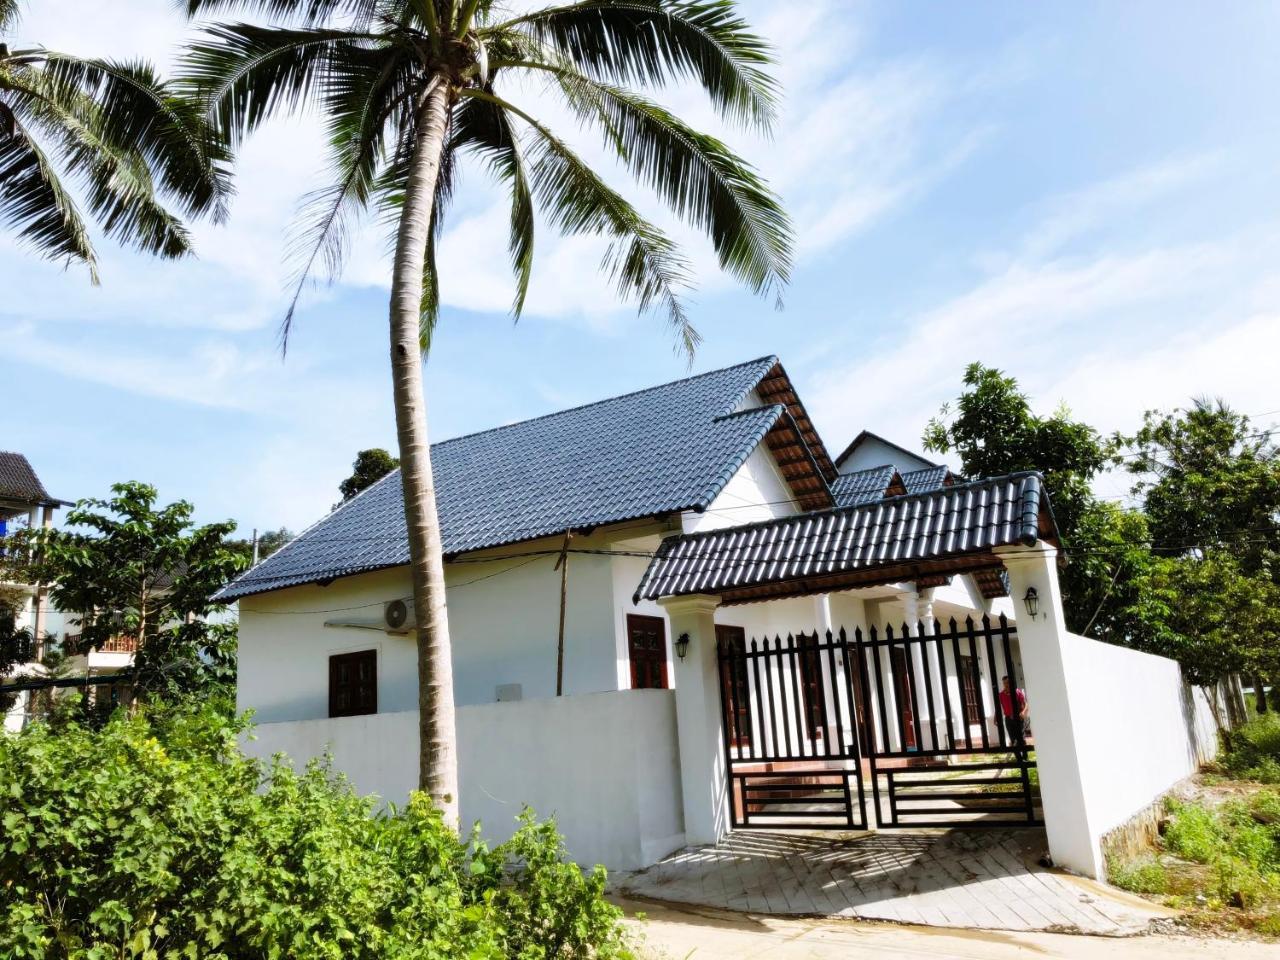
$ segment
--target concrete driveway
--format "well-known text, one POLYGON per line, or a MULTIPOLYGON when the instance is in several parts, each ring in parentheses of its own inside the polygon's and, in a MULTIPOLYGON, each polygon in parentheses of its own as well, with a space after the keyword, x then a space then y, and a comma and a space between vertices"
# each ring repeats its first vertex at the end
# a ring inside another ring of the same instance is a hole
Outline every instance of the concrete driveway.
POLYGON ((1008 960, 1229 960, 1275 960, 1280 950, 1275 944, 1154 935, 1119 939, 1042 933, 953 930, 849 921, 761 917, 710 909, 623 900, 618 901, 631 918, 628 922, 641 942, 640 956, 648 960, 844 960, 1008 960), (645 914, 645 920, 634 919, 637 911, 645 914))
POLYGON ((1153 920, 1169 916, 1168 911, 1114 889, 1038 865, 1046 845, 1042 830, 1011 829, 975 831, 884 831, 872 834, 841 834, 735 831, 718 845, 686 849, 641 872, 617 878, 614 889, 621 895, 763 915, 864 919, 959 929, 1064 932, 1124 937, 1148 931, 1153 920))

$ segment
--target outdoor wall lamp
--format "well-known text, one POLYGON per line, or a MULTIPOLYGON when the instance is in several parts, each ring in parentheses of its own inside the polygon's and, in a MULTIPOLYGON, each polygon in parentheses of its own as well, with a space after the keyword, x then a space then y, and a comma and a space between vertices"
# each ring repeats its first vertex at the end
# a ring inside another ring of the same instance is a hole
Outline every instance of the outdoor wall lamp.
POLYGON ((1038 592, 1035 587, 1029 587, 1026 592, 1023 599, 1027 611, 1031 619, 1034 620, 1038 612, 1038 592))
POLYGON ((685 659, 690 641, 690 637, 688 633, 683 633, 675 640, 675 650, 678 657, 682 662, 685 659))

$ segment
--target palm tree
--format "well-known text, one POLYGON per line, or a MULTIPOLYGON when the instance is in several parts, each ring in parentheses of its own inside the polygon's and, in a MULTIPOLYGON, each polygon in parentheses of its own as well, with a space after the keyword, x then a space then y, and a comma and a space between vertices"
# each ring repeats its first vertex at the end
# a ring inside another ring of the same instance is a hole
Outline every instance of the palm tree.
MULTIPOLYGON (((0 41, 0 220, 16 231, 18 239, 50 260, 87 265, 94 284, 98 282, 97 261, 90 233, 75 197, 62 182, 68 175, 107 236, 155 255, 173 259, 191 252, 191 239, 181 219, 162 204, 160 197, 172 201, 188 216, 210 214, 216 219, 224 218, 230 190, 224 149, 211 134, 198 109, 166 88, 146 63, 84 59, 39 48, 13 50, 0 41)), ((0 39, 12 32, 18 21, 19 0, 0 0, 0 39)))
POLYGON ((684 220, 709 235, 723 268, 760 294, 776 294, 788 279, 792 233, 781 204, 756 172, 720 141, 696 130, 634 89, 688 80, 701 84, 722 117, 767 129, 776 109, 769 50, 737 14, 733 0, 580 0, 517 15, 507 14, 494 0, 185 0, 190 14, 236 9, 270 16, 272 26, 233 23, 210 26, 185 55, 184 77, 233 146, 274 114, 311 107, 327 120, 332 185, 309 198, 297 290, 281 329, 285 342, 304 281, 316 266, 339 269, 353 218, 373 208, 396 224, 390 310, 391 363, 418 636, 421 786, 455 823, 457 791, 452 680, 440 531, 435 504, 420 364, 440 312, 435 250, 459 164, 465 157, 479 160, 511 193, 509 249, 516 282, 515 315, 523 308, 533 264, 535 222, 540 218, 562 234, 597 234, 610 240, 602 269, 641 310, 660 309, 690 357, 698 341, 680 298, 691 274, 674 242, 601 178, 549 127, 511 97, 520 77, 541 79, 632 173, 684 220))

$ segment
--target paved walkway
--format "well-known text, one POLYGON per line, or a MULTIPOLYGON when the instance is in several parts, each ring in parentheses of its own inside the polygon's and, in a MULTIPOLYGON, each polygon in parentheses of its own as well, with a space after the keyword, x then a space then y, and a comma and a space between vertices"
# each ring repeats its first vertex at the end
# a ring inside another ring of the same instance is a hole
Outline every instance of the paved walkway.
POLYGON ((760 914, 872 919, 941 927, 1026 931, 1054 931, 1122 936, 1145 932, 1152 921, 1169 913, 1114 889, 1037 865, 1045 846, 1043 831, 1024 829, 938 832, 909 831, 868 834, 831 834, 736 831, 718 845, 686 849, 643 871, 622 877, 615 887, 620 894, 760 914))
POLYGON ((628 915, 644 913, 644 920, 627 920, 639 939, 639 956, 647 960, 880 960, 1136 960, 1274 960, 1280 950, 1275 944, 1252 941, 1212 940, 1180 936, 1155 935, 1122 939, 1072 936, 1050 933, 953 930, 841 920, 763 917, 703 908, 620 900, 628 915))

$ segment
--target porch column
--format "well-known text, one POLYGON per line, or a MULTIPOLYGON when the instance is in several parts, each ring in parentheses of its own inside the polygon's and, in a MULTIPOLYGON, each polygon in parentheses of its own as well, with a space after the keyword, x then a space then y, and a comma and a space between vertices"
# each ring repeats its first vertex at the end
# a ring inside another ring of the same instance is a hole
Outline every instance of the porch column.
POLYGON ((683 634, 689 634, 686 658, 674 662, 677 722, 686 842, 691 845, 715 843, 728 831, 730 822, 727 799, 727 772, 714 618, 714 612, 720 601, 714 596, 697 595, 659 600, 668 615, 673 642, 683 634))
MULTIPOLYGON (((44 617, 47 592, 44 583, 37 583, 35 587, 33 602, 33 622, 32 633, 35 643, 35 658, 38 661, 44 658, 44 634, 45 630, 44 617)), ((52 526, 53 506, 45 505, 43 509, 41 528, 46 531, 52 526)))
MULTIPOLYGON (((919 646, 919 661, 916 666, 921 712, 927 716, 931 731, 930 746, 950 748, 951 744, 946 740, 946 702, 942 691, 947 679, 943 665, 939 661, 935 644, 930 643, 919 646), (924 669, 927 664, 927 677, 924 669)), ((909 594, 907 606, 911 625, 919 628, 921 637, 932 637, 935 633, 934 601, 935 587, 917 587, 913 594, 909 594)))
MULTIPOLYGON (((1091 827, 1084 772, 1077 746, 1069 680, 1068 639, 1056 566, 1056 549, 1042 543, 1030 548, 1004 548, 996 550, 1009 573, 1011 593, 1017 614, 1016 624, 1033 734, 1045 822, 1051 857, 1056 865, 1090 877, 1103 878, 1105 871, 1099 836, 1091 827), (1034 588, 1039 598, 1039 612, 1034 620, 1027 616, 1022 602, 1029 588, 1034 588)), ((997 703, 997 720, 1004 722, 997 703)))

